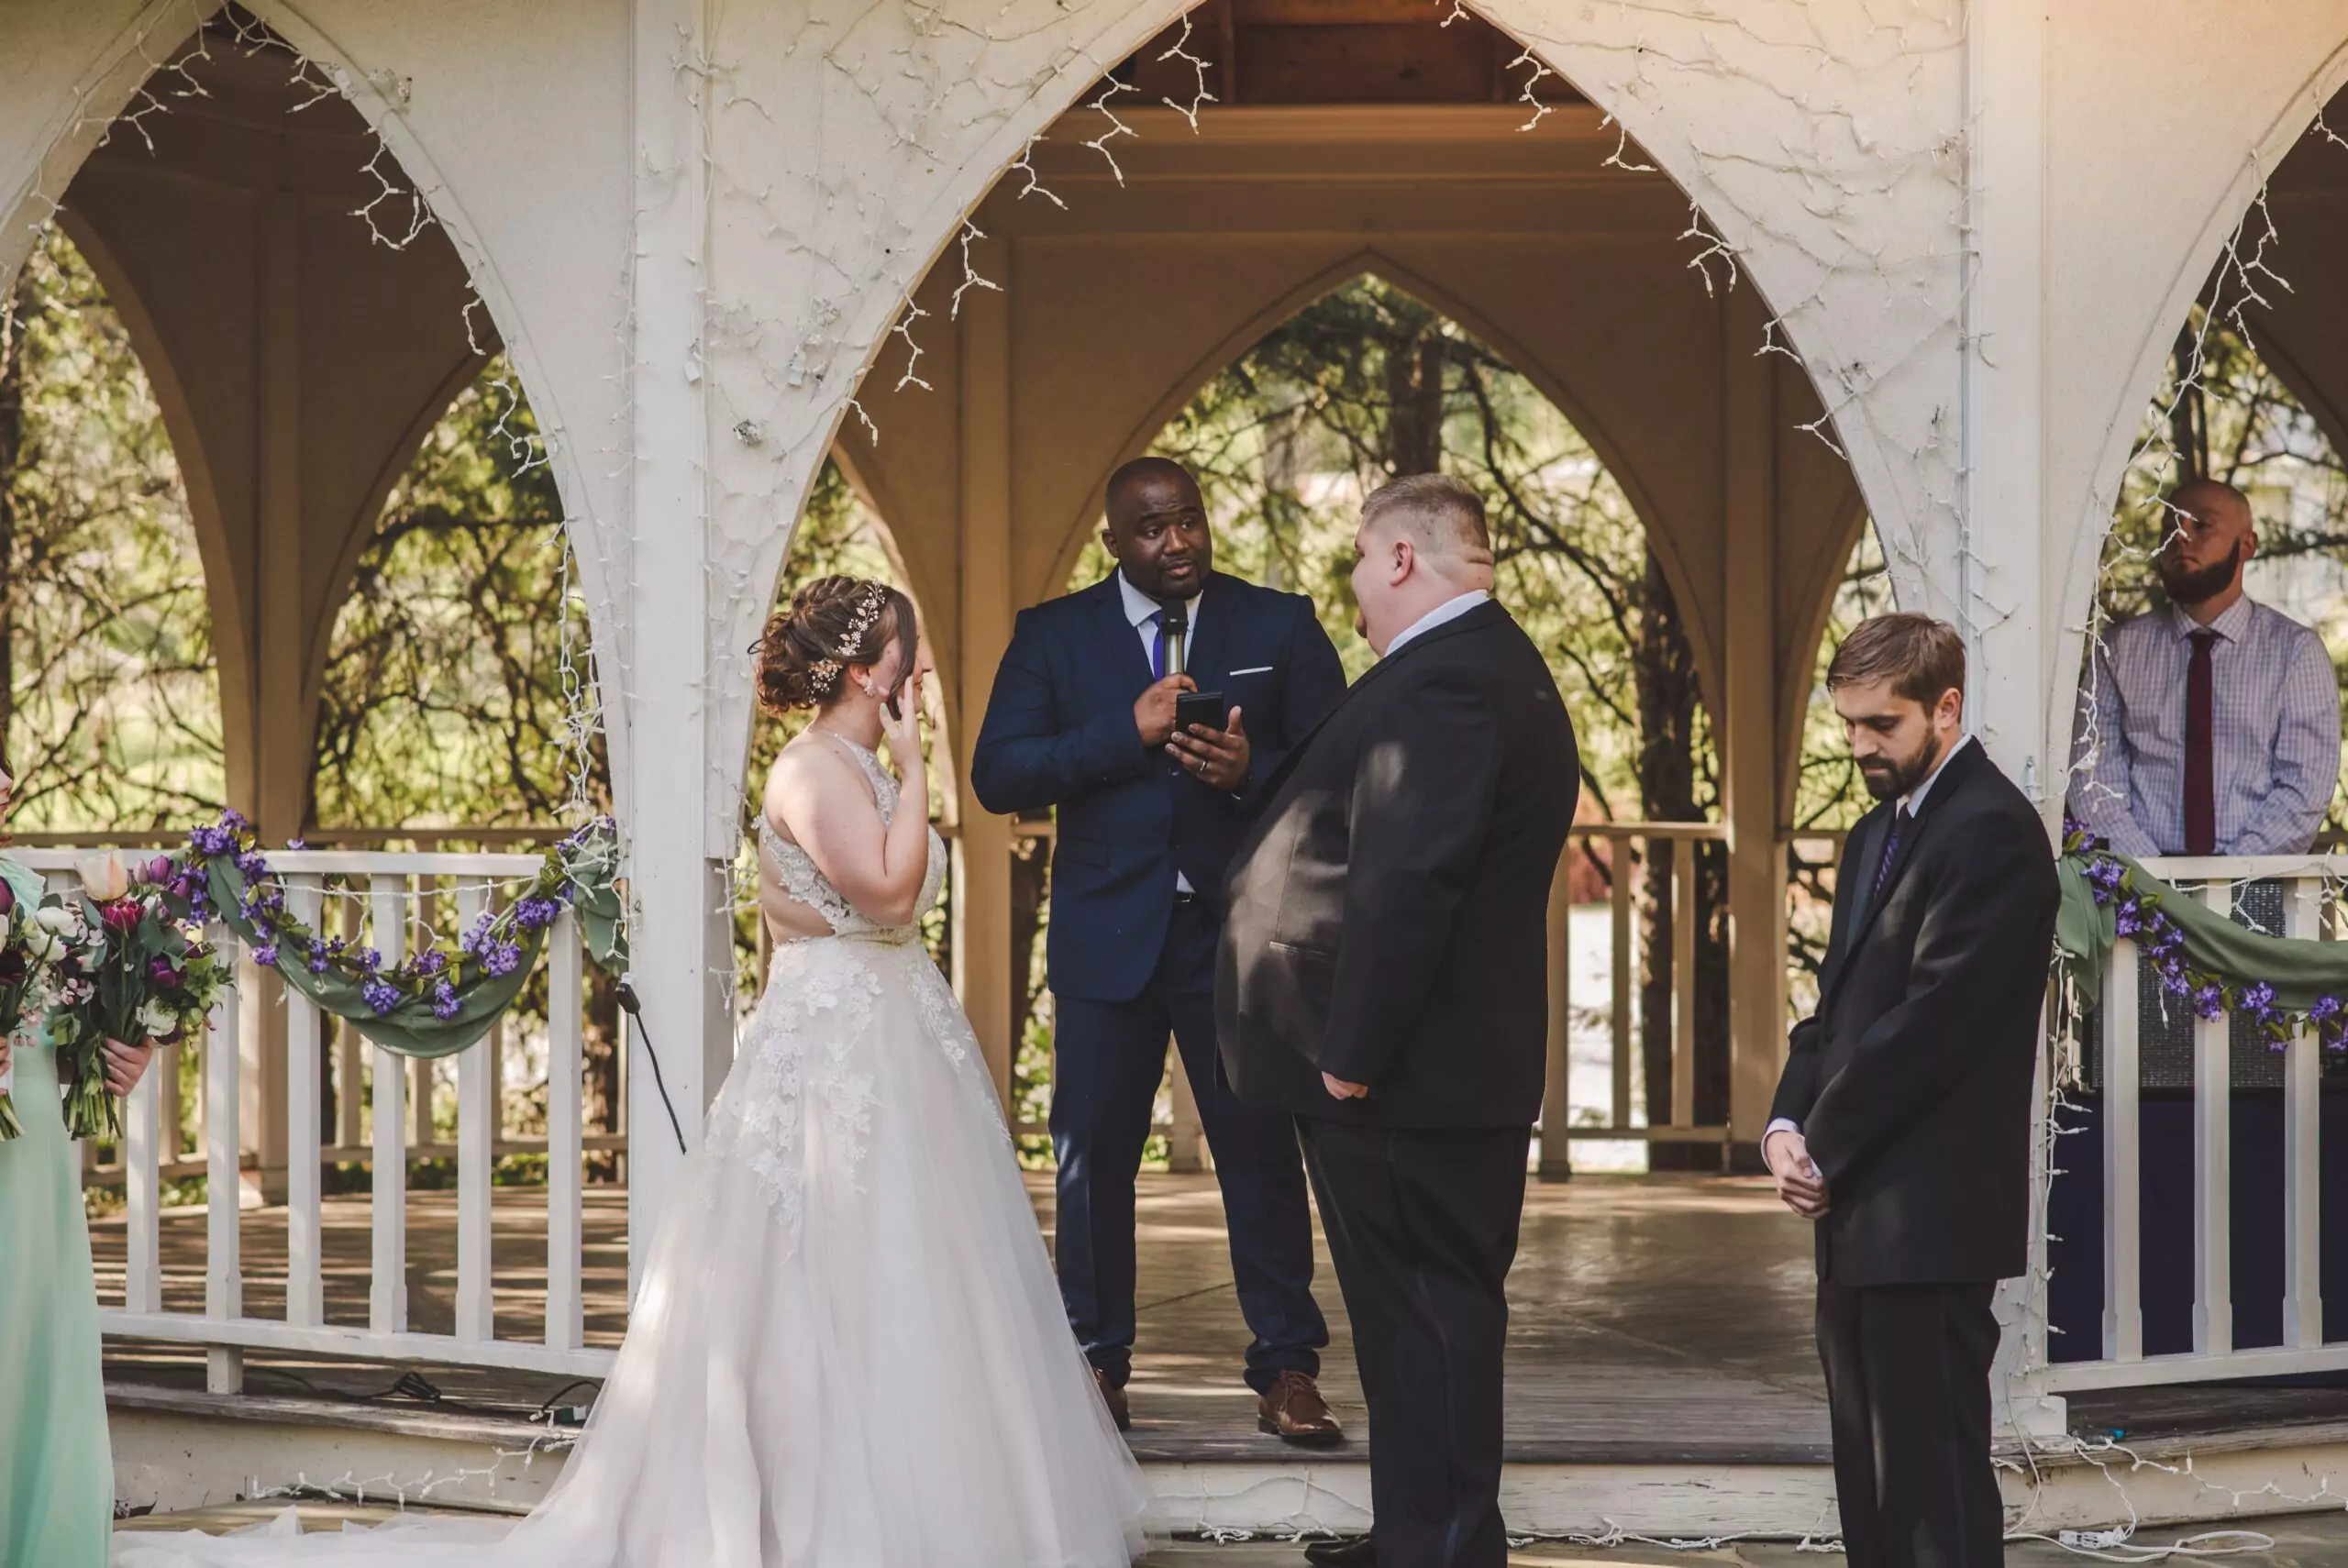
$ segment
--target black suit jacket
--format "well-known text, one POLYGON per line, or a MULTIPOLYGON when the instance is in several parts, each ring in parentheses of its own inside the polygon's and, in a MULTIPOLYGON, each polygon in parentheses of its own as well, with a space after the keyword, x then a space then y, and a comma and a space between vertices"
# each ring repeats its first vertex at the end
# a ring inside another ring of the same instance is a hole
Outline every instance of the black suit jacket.
POLYGON ((1995 1281, 2026 1271, 2032 1092, 2058 893, 2054 857, 2039 814, 1975 741, 1948 759, 1899 845, 1880 896, 1867 898, 1896 805, 1880 803, 1850 835, 1839 872, 1832 936, 1816 1014, 1796 1025, 1771 1115, 1798 1122, 1828 1184, 1829 1211, 1817 1224, 1819 1275, 1844 1286, 1995 1281))
POLYGON ((1546 911, 1552 882, 1574 812, 1579 774, 1572 729, 1556 685, 1538 650, 1501 607, 1490 602, 1416 637, 1368 673, 1269 778, 1231 870, 1216 988, 1222 1062, 1231 1087, 1246 1104, 1392 1127, 1526 1126, 1537 1118, 1546 1060, 1546 911), (1325 1092, 1322 1072, 1370 1087, 1368 1099, 1339 1102, 1325 1092))

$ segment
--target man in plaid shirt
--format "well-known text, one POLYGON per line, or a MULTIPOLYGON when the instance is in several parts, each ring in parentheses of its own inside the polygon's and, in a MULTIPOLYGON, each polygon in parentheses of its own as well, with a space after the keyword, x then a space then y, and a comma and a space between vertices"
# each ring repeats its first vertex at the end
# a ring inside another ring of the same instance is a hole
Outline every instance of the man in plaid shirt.
POLYGON ((2167 501, 2175 528, 2155 560, 2169 602, 2113 627, 2095 650, 2082 699, 2070 812, 2092 832, 2129 856, 2305 854, 2324 820, 2338 778, 2342 734, 2339 687, 2324 643, 2313 630, 2243 595, 2241 571, 2258 544, 2251 509, 2240 491, 2205 477, 2181 483, 2167 501))

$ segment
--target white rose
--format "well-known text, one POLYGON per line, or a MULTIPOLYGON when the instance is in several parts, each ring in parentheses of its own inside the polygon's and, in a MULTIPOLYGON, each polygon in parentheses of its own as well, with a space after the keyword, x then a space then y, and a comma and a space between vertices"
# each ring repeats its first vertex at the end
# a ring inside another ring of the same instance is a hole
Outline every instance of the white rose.
POLYGON ((59 936, 76 934, 83 929, 83 922, 79 914, 61 906, 50 905, 39 909, 34 918, 41 929, 59 936))
POLYGON ((47 931, 36 930, 28 934, 27 950, 36 962, 47 963, 54 961, 63 955, 65 944, 61 938, 47 931))
POLYGON ((77 871, 84 890, 93 900, 102 903, 120 900, 128 893, 131 884, 130 870, 118 851, 108 851, 78 857, 77 871))
POLYGON ((150 999, 140 1008, 137 1016, 138 1022, 150 1037, 160 1037, 167 1034, 179 1025, 178 1015, 161 1001, 150 999))

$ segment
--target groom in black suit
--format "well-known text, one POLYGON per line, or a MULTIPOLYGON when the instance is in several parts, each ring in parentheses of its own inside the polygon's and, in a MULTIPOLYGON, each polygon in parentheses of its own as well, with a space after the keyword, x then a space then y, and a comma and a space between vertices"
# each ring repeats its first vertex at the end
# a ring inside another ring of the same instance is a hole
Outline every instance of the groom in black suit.
POLYGON ((1796 1025, 1763 1150, 1782 1198, 1817 1224, 1817 1337, 1828 1386, 1837 1494, 1847 1555, 1853 1568, 1979 1568, 2002 1562, 2002 1511, 1990 1458, 1990 1369, 2000 1334, 1991 1309, 1996 1282, 2026 1271, 2032 1085, 2058 891, 2048 834, 2034 807, 1964 731, 1965 652, 1955 629, 1919 614, 1888 614, 1861 624, 1830 664, 1827 685, 1876 807, 1850 834, 1838 874, 1831 940, 1815 1014, 1796 1025))
POLYGON ((1243 1103, 1294 1113, 1348 1310, 1370 1419, 1374 1536, 1307 1549, 1311 1562, 1409 1568, 1501 1568, 1507 1551, 1499 1503, 1506 1277, 1516 1249, 1531 1127, 1542 1101, 1546 1035, 1546 914, 1551 884, 1575 810, 1578 777, 1574 735, 1558 690, 1539 650, 1490 595, 1493 561, 1480 501, 1456 479, 1420 474, 1384 485, 1364 503, 1353 580, 1365 634, 1382 659, 1264 783, 1261 810, 1234 860, 1216 985, 1221 1057, 1243 1103))

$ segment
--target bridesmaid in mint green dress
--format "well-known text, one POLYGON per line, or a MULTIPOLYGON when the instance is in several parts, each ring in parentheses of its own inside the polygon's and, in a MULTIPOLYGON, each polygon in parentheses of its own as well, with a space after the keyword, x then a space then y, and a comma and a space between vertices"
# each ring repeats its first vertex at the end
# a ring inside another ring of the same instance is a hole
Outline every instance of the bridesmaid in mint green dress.
MULTIPOLYGON (((13 1042, 0 1041, 0 1067, 14 1060, 13 1102, 25 1132, 0 1144, 0 1568, 105 1568, 114 1509, 114 1480, 100 1365, 100 1339, 89 1242, 81 1189, 79 1152, 65 1135, 55 1053, 30 1030, 13 1042)), ((117 1094, 136 1084, 151 1052, 108 1047, 107 1073, 117 1094)), ((40 876, 0 855, 0 872, 19 901, 38 901, 43 889, 40 876)), ((14 782, 0 762, 0 811, 5 811, 14 782)))

